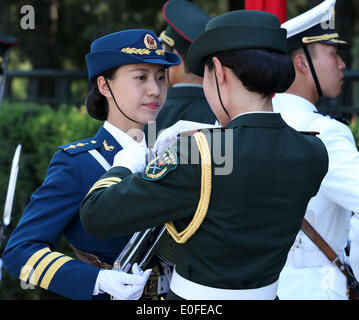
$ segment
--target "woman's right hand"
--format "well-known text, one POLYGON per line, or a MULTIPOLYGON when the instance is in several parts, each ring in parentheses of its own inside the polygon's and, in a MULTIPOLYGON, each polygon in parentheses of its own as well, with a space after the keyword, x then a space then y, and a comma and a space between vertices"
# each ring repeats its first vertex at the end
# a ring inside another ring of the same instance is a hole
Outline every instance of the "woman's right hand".
POLYGON ((143 271, 139 268, 137 264, 134 264, 132 268, 132 274, 124 272, 113 270, 101 270, 98 275, 93 294, 96 295, 100 293, 106 293, 112 296, 114 300, 137 300, 141 297, 146 283, 150 275, 152 270, 150 269, 143 271))
POLYGON ((113 167, 118 166, 126 167, 133 173, 142 172, 146 166, 147 155, 149 151, 145 146, 138 143, 134 142, 117 153, 114 158, 113 167))

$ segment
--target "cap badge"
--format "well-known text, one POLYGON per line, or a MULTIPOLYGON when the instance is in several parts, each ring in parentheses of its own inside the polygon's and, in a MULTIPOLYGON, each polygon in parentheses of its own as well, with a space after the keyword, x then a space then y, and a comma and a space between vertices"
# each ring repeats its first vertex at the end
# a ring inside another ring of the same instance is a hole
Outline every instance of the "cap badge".
POLYGON ((144 38, 144 43, 146 47, 146 48, 151 49, 157 49, 157 43, 155 39, 154 39, 152 35, 148 34, 146 34, 144 38))

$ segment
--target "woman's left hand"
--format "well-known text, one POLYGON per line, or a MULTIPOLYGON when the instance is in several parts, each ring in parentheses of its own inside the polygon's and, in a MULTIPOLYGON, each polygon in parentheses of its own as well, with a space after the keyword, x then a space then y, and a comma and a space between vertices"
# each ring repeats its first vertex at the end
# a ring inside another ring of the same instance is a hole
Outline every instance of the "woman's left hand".
POLYGON ((179 120, 173 125, 163 130, 159 135, 152 149, 153 152, 157 154, 164 150, 174 142, 176 141, 178 135, 183 132, 193 130, 206 129, 219 127, 219 124, 212 125, 212 124, 203 123, 185 120, 179 120))

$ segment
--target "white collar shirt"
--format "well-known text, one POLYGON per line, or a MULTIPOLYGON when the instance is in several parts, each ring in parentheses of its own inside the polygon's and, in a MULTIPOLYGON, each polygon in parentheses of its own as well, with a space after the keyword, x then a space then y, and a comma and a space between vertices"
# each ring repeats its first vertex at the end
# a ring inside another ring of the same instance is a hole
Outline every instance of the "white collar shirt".
MULTIPOLYGON (((116 140, 122 147, 123 148, 133 143, 139 143, 136 141, 129 135, 125 132, 113 125, 109 122, 105 121, 103 126, 116 140)), ((146 141, 144 135, 140 143, 144 146, 146 146, 146 141)))

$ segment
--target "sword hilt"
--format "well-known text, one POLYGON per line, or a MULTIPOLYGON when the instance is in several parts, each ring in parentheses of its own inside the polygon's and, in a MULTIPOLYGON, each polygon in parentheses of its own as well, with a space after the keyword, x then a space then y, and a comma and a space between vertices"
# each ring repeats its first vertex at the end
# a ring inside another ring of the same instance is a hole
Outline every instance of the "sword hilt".
POLYGON ((0 222, 0 249, 1 251, 2 243, 5 241, 6 237, 7 226, 2 222, 0 222))

